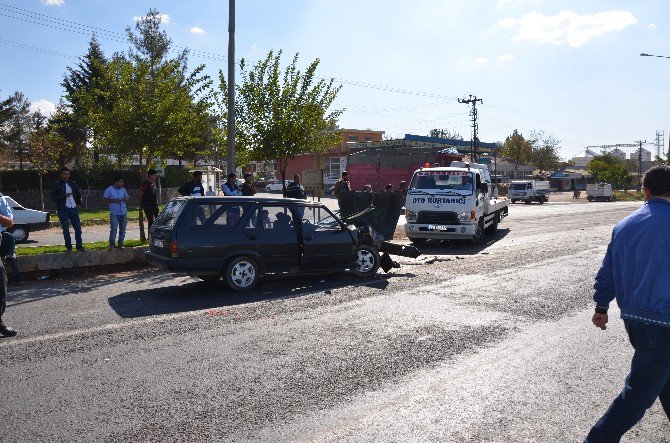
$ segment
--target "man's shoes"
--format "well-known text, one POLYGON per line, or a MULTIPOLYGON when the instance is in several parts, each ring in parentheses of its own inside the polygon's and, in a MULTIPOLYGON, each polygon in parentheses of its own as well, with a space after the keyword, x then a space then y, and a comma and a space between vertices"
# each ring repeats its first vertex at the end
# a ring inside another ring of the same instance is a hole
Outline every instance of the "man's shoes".
POLYGON ((121 245, 119 245, 118 248, 119 249, 123 250, 124 248, 125 250, 125 246, 121 245))
POLYGON ((110 252, 114 250, 114 245, 110 244, 108 248, 108 252, 109 250, 110 252))
POLYGON ((86 250, 85 249, 83 246, 82 246, 77 246, 76 250, 81 252, 86 250))
POLYGON ((0 324, 0 335, 4 336, 5 337, 11 337, 17 335, 17 331, 1 323, 0 324))
POLYGON ((66 246, 66 248, 67 252, 71 252, 72 250, 72 246, 66 246))

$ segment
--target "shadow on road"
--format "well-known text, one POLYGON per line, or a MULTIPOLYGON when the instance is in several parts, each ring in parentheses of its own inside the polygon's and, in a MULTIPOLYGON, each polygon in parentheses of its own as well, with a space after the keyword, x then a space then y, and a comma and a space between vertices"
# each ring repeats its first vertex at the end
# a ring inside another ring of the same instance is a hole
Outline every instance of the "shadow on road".
POLYGON ((475 255, 484 252, 490 246, 506 237, 510 233, 510 228, 499 228, 495 235, 489 235, 485 236, 485 242, 480 245, 470 245, 467 240, 445 240, 441 241, 429 240, 425 244, 417 245, 423 255, 475 255))
POLYGON ((360 279, 345 273, 335 273, 327 275, 289 276, 275 276, 264 278, 255 289, 249 292, 235 292, 227 289, 222 281, 214 282, 195 281, 178 286, 161 287, 128 292, 109 298, 109 306, 122 318, 133 318, 218 308, 245 304, 262 301, 301 297, 321 292, 326 296, 333 290, 353 285, 362 286, 383 290, 388 288, 390 278, 410 278, 416 276, 411 273, 394 273, 378 276, 369 280, 360 279))

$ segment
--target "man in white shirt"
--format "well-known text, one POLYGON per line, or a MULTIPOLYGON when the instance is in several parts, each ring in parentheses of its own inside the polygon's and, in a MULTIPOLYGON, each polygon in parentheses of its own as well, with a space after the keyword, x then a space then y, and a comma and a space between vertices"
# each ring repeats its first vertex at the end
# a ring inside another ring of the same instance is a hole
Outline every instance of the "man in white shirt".
POLYGON ((81 193, 79 187, 75 182, 70 180, 71 170, 64 166, 61 170, 61 178, 54 185, 51 192, 52 198, 56 201, 58 218, 61 224, 66 247, 68 251, 72 251, 72 242, 69 230, 70 222, 75 230, 76 249, 79 251, 84 251, 82 237, 81 225, 79 216, 78 207, 81 203, 81 193))

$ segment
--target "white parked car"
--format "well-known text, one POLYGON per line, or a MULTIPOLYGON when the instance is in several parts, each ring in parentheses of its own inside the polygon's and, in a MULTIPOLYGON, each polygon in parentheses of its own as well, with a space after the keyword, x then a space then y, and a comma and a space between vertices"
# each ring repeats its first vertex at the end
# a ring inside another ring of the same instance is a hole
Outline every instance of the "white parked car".
POLYGON ((14 218, 13 217, 14 225, 9 230, 15 238, 16 242, 27 242, 30 232, 48 229, 50 226, 50 214, 47 212, 25 208, 10 197, 5 196, 6 201, 12 209, 14 218))
MULTIPOLYGON (((269 192, 282 192, 283 190, 282 184, 281 180, 277 180, 272 182, 271 182, 266 185, 266 191, 269 192)), ((287 187, 291 182, 291 180, 285 180, 287 187)))

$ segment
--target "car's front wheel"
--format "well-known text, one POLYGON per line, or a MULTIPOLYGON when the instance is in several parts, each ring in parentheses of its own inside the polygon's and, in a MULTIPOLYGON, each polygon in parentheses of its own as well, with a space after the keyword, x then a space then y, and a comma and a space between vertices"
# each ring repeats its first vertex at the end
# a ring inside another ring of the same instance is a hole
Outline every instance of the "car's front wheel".
POLYGON ((256 285, 259 279, 260 275, 259 267, 255 260, 247 256, 241 256, 230 261, 226 268, 225 275, 226 284, 233 290, 238 291, 247 291, 253 289, 256 285))
POLYGON ((8 230, 14 237, 16 243, 27 242, 29 235, 29 228, 24 225, 15 225, 8 230))
POLYGON ((366 278, 375 275, 380 265, 380 257, 378 252, 374 247, 367 245, 358 245, 354 254, 354 261, 350 269, 353 274, 357 276, 366 278))

